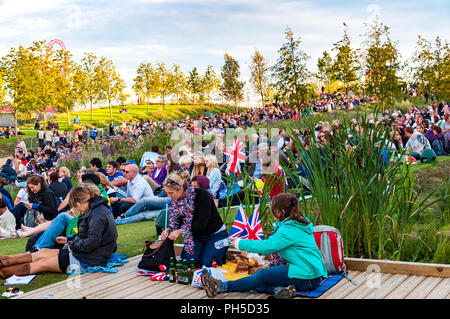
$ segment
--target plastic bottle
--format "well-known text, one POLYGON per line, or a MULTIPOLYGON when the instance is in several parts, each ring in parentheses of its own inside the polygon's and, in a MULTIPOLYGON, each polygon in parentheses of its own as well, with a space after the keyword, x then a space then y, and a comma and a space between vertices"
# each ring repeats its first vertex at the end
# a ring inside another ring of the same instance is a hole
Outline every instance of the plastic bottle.
POLYGON ((172 257, 170 258, 169 275, 169 281, 171 282, 175 282, 176 280, 176 271, 175 267, 174 258, 172 257))
POLYGON ((215 243, 214 245, 216 249, 221 249, 221 248, 230 246, 233 240, 232 238, 226 238, 221 240, 220 240, 216 242, 215 243))

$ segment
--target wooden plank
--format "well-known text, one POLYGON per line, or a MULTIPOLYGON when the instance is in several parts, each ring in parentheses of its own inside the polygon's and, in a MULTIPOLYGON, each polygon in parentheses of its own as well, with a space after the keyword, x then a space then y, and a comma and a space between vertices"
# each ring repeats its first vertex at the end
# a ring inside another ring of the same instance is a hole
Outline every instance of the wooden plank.
POLYGON ((361 285, 365 284, 365 280, 366 280, 370 273, 364 272, 349 271, 350 276, 354 281, 358 283, 358 285, 354 285, 349 281, 345 278, 344 278, 332 288, 319 297, 319 299, 341 299, 361 285))
POLYGON ((143 286, 142 284, 136 286, 136 292, 132 294, 122 297, 125 299, 141 299, 146 296, 157 292, 167 288, 171 283, 169 282, 150 282, 152 283, 147 286, 143 286))
POLYGON ((90 280, 90 278, 84 275, 80 275, 80 285, 69 289, 63 282, 62 284, 66 287, 66 291, 60 292, 57 296, 55 293, 55 298, 61 299, 66 298, 70 299, 73 298, 79 298, 86 297, 96 292, 100 289, 105 289, 109 288, 135 277, 137 269, 131 265, 127 268, 120 269, 118 273, 113 274, 105 273, 98 273, 94 280, 90 280))
POLYGON ((436 264, 419 263, 405 262, 401 262, 382 260, 362 259, 350 258, 346 258, 345 261, 348 270, 367 271, 369 266, 377 266, 380 268, 380 272, 385 273, 400 274, 404 274, 420 276, 429 276, 449 278, 450 276, 450 265, 436 264))
POLYGON ((389 293, 385 298, 386 299, 403 299, 411 293, 417 286, 423 282, 427 277, 421 276, 410 276, 396 288, 389 293))
POLYGON ((130 258, 128 263, 123 266, 119 267, 118 266, 119 272, 115 274, 97 273, 88 273, 81 275, 76 278, 72 276, 65 280, 30 292, 14 298, 17 299, 42 299, 46 295, 47 295, 51 292, 55 293, 55 298, 61 298, 69 294, 75 294, 82 289, 87 289, 93 286, 101 284, 105 281, 105 277, 112 276, 121 276, 126 273, 137 269, 132 266, 136 266, 140 260, 141 256, 135 256, 137 257, 130 258), (68 286, 69 282, 74 282, 74 280, 80 280, 79 284, 80 288, 68 286))
POLYGON ((381 285, 366 296, 365 295, 365 299, 383 299, 392 291, 408 278, 408 275, 404 275, 396 274, 394 275, 393 275, 385 281, 382 282, 381 285))
POLYGON ((442 280, 442 278, 434 277, 428 277, 418 285, 405 299, 424 299, 442 280))
POLYGON ((363 299, 372 292, 376 289, 375 285, 369 285, 375 277, 375 276, 379 276, 380 283, 382 283, 392 276, 392 274, 376 273, 371 272, 365 282, 358 285, 358 287, 344 297, 344 299, 363 299))
POLYGON ((132 295, 138 289, 138 285, 141 285, 144 281, 144 279, 148 279, 150 278, 139 276, 134 276, 120 282, 114 281, 111 285, 105 286, 99 286, 96 290, 91 293, 86 294, 86 298, 93 299, 104 299, 119 298, 118 294, 119 295, 124 296, 131 293, 132 295))
POLYGON ((426 297, 426 299, 445 299, 450 293, 450 279, 446 278, 439 283, 426 297))

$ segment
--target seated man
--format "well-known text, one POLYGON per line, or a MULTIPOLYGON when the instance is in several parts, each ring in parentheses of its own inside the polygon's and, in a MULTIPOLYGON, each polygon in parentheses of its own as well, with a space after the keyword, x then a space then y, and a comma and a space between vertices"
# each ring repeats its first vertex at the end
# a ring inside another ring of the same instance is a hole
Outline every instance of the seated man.
POLYGON ((412 156, 417 160, 421 159, 421 155, 424 150, 427 149, 431 149, 431 146, 428 140, 423 135, 418 132, 414 130, 414 128, 410 126, 406 128, 406 133, 409 139, 408 140, 405 146, 406 152, 407 154, 412 156))
POLYGON ((111 161, 107 163, 106 170, 108 180, 112 183, 117 179, 125 179, 123 176, 122 172, 118 169, 120 168, 119 164, 115 161, 111 161))
POLYGON ((113 211, 114 216, 117 217, 124 213, 136 203, 140 200, 145 197, 150 197, 154 196, 153 192, 150 186, 139 174, 139 167, 135 164, 128 164, 123 171, 124 176, 127 180, 127 193, 125 198, 119 198, 115 197, 111 198, 111 203, 113 211))

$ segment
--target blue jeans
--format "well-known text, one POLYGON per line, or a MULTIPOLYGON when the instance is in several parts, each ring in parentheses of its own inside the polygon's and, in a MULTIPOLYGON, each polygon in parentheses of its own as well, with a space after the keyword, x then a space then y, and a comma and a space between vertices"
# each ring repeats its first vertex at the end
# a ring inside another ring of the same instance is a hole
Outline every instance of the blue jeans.
POLYGON ((204 265, 208 267, 211 267, 214 258, 219 266, 225 263, 226 253, 229 247, 224 247, 220 249, 216 249, 214 246, 215 242, 227 238, 228 234, 227 230, 224 230, 210 235, 200 236, 194 236, 194 254, 192 255, 187 252, 184 247, 181 253, 181 258, 187 260, 188 262, 193 259, 196 268, 200 268, 204 265))
POLYGON ((435 152, 437 156, 445 155, 443 151, 443 148, 440 140, 438 139, 436 139, 432 144, 432 148, 435 152))
POLYGON ((152 220, 157 218, 161 212, 166 210, 166 204, 168 209, 171 199, 167 197, 161 197, 155 196, 153 197, 147 197, 143 198, 131 207, 127 211, 124 215, 125 217, 121 219, 116 219, 116 225, 126 224, 139 222, 141 221, 152 220))
POLYGON ((272 294, 274 293, 275 288, 286 287, 290 285, 294 285, 297 291, 304 291, 313 290, 317 288, 322 280, 323 279, 319 278, 308 280, 293 278, 288 278, 288 273, 289 265, 281 265, 268 268, 264 268, 259 270, 251 276, 246 277, 233 281, 229 281, 221 282, 219 290, 221 292, 244 292, 254 290, 256 289, 265 293, 272 294))
POLYGON ((45 248, 53 248, 56 242, 56 237, 60 236, 62 232, 66 229, 70 221, 74 217, 66 213, 60 213, 52 222, 51 224, 39 238, 36 242, 34 246, 35 247, 40 249, 45 248))

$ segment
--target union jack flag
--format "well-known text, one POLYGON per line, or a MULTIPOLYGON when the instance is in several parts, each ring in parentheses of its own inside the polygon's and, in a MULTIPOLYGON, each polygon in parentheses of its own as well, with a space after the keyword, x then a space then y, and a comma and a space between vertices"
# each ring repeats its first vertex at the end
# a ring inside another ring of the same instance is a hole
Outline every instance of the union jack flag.
POLYGON ((240 166, 240 164, 245 162, 245 145, 242 143, 240 138, 234 140, 233 146, 229 149, 225 150, 224 153, 225 155, 229 156, 229 158, 227 162, 227 171, 230 173, 235 173, 237 172, 239 176, 241 171, 240 166))
POLYGON ((289 187, 287 176, 286 178, 286 174, 284 170, 280 164, 278 164, 277 172, 281 172, 281 173, 283 177, 283 181, 287 187, 288 185, 289 187))
POLYGON ((246 227, 248 223, 248 220, 245 212, 242 206, 239 206, 239 209, 236 216, 229 234, 230 239, 231 238, 246 238, 246 237, 248 233, 246 227))
POLYGON ((256 240, 263 240, 264 236, 262 228, 262 225, 259 214, 258 205, 255 209, 249 219, 247 217, 242 205, 241 205, 232 226, 229 236, 231 238, 236 238, 256 240))
POLYGON ((250 217, 246 226, 247 235, 246 239, 257 240, 264 240, 264 236, 262 226, 261 219, 260 219, 258 206, 257 206, 250 217))

